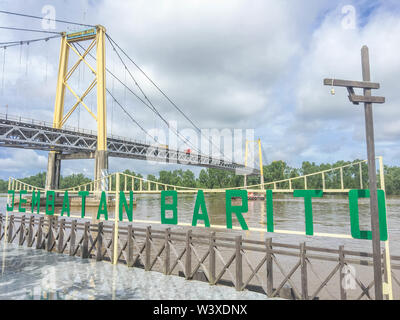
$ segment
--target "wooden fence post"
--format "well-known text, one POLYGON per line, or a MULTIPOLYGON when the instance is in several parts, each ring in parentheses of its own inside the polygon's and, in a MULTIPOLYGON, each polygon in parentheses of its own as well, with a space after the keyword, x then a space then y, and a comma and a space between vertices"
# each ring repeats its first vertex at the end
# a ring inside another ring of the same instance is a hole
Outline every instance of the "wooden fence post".
POLYGON ((81 247, 81 258, 83 259, 87 259, 89 256, 88 252, 88 248, 89 234, 90 222, 85 222, 84 226, 84 230, 82 246, 81 247))
POLYGON ((43 231, 44 217, 40 217, 39 220, 37 235, 37 238, 36 249, 41 249, 43 248, 42 237, 43 231))
POLYGON ((148 226, 146 230, 145 255, 145 271, 150 271, 151 245, 151 226, 148 226))
POLYGON ((65 219, 60 219, 59 224, 58 241, 58 247, 57 249, 58 253, 62 253, 63 252, 64 244, 64 235, 65 223, 65 219))
POLYGON ((8 243, 11 243, 12 242, 12 238, 14 223, 14 215, 11 215, 9 220, 8 227, 8 233, 7 237, 8 243))
POLYGON ((216 238, 215 240, 216 234, 215 232, 211 232, 210 235, 209 255, 209 278, 210 276, 209 282, 211 285, 215 285, 216 275, 216 257, 215 246, 216 238))
POLYGON ((19 242, 19 244, 21 247, 25 239, 25 218, 26 218, 24 214, 21 218, 20 227, 19 242))
POLYGON ((302 298, 303 300, 307 300, 309 299, 308 295, 307 270, 306 251, 306 245, 304 242, 300 244, 300 252, 301 272, 301 280, 302 294, 302 298))
POLYGON ((99 222, 97 226, 98 230, 97 233, 97 237, 96 256, 96 261, 102 261, 103 257, 102 253, 103 241, 103 226, 104 228, 103 222, 99 222))
POLYGON ((112 253, 113 251, 112 261, 113 265, 118 263, 119 253, 118 247, 119 231, 119 211, 120 191, 120 173, 116 172, 116 182, 115 197, 115 201, 114 222, 114 226, 113 231, 114 229, 113 238, 113 248, 112 253))
POLYGON ((47 236, 46 249, 47 251, 51 251, 53 242, 53 217, 51 216, 49 216, 48 221, 48 227, 47 236))
POLYGON ((167 275, 169 274, 170 266, 170 237, 171 229, 169 228, 168 227, 165 231, 165 246, 164 265, 164 274, 167 275))
POLYGON ((69 254, 70 256, 74 256, 75 250, 76 232, 76 230, 77 220, 72 220, 71 222, 70 239, 70 250, 69 254))
POLYGON ((129 224, 128 227, 128 233, 127 237, 128 237, 127 241, 128 253, 127 263, 128 267, 133 267, 133 232, 133 228, 132 224, 129 224))
POLYGON ((339 279, 340 281, 340 294, 341 300, 347 300, 347 294, 345 288, 343 287, 344 281, 344 275, 343 270, 344 272, 345 262, 344 247, 342 244, 339 248, 339 259, 340 267, 339 271, 340 275, 339 279))
POLYGON ((111 236, 110 241, 111 239, 111 248, 110 246, 111 252, 110 261, 113 265, 114 261, 114 245, 113 245, 115 240, 114 236, 115 232, 115 227, 116 226, 112 227, 111 232, 111 236))
POLYGON ((272 242, 272 238, 268 238, 265 243, 266 245, 266 264, 267 284, 267 297, 271 297, 273 293, 273 269, 272 242))
POLYGON ((236 266, 236 278, 235 289, 238 291, 242 291, 243 279, 243 274, 242 255, 241 251, 242 241, 242 237, 241 235, 235 237, 235 242, 236 254, 235 258, 236 266))
POLYGON ((3 222, 3 215, 4 214, 0 213, 0 241, 2 238, 2 236, 3 232, 2 234, 3 222))
POLYGON ((188 280, 191 278, 191 269, 192 265, 191 260, 191 246, 192 234, 192 230, 188 230, 186 234, 186 249, 185 268, 185 279, 188 280))
POLYGON ((33 243, 33 232, 34 228, 35 218, 36 217, 32 216, 30 218, 28 230, 28 234, 27 247, 32 247, 33 243))

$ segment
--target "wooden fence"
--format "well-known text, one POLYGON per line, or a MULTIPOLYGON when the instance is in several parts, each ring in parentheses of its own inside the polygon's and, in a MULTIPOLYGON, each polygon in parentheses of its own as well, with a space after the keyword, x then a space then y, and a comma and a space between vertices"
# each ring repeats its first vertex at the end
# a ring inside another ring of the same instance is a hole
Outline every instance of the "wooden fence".
MULTIPOLYGON (((235 236, 227 236, 213 232, 196 233, 189 229, 154 229, 150 226, 140 227, 132 224, 120 223, 118 228, 118 244, 114 245, 114 224, 110 222, 101 222, 94 224, 88 221, 56 218, 48 216, 12 214, 7 217, 0 213, 0 240, 28 247, 99 261, 113 261, 115 247, 118 255, 118 262, 125 264, 129 267, 139 267, 149 271, 161 272, 167 275, 182 275, 188 280, 208 281, 211 285, 233 285, 237 291, 248 290, 260 292, 271 298, 281 296, 284 292, 286 297, 297 299, 350 299, 354 300, 374 299, 373 285, 372 254, 347 250, 342 245, 337 249, 318 248, 309 246, 304 243, 297 245, 276 243, 270 238, 260 241, 244 239, 238 232, 235 236), (345 282, 349 286, 346 291, 345 282)), ((400 256, 392 256, 392 269, 393 289, 396 299, 400 299, 400 283, 399 278, 400 256)), ((381 259, 385 264, 385 251, 381 259)))

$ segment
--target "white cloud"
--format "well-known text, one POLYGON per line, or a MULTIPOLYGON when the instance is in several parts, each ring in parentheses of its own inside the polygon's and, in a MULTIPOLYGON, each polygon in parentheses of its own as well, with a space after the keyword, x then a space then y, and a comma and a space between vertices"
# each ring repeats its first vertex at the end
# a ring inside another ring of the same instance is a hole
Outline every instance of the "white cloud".
MULTIPOLYGON (((318 161, 335 161, 341 159, 365 158, 363 109, 349 103, 345 90, 338 89, 335 97, 329 94, 330 88, 322 86, 322 78, 327 77, 361 79, 360 50, 365 43, 370 47, 373 80, 381 82, 383 88, 375 93, 386 96, 387 104, 375 107, 377 151, 393 163, 397 163, 397 141, 400 136, 399 108, 400 94, 397 89, 397 78, 400 71, 400 61, 397 56, 400 43, 397 36, 400 32, 399 5, 394 1, 386 1, 377 6, 368 1, 354 2, 358 12, 359 24, 356 30, 346 30, 341 27, 341 7, 330 1, 311 0, 306 2, 282 1, 199 0, 149 1, 105 0, 101 2, 81 1, 55 2, 58 18, 88 23, 105 25, 110 34, 123 48, 201 128, 256 128, 256 138, 261 137, 269 160, 285 160, 295 166, 305 160, 318 161)), ((5 95, 0 98, 0 112, 5 112, 4 105, 9 104, 9 112, 52 122, 58 60, 59 40, 52 40, 47 44, 30 44, 29 49, 29 68, 26 74, 27 46, 23 46, 21 63, 19 47, 7 49, 5 95), (45 82, 46 54, 47 53, 48 78, 45 82)), ((166 127, 151 112, 114 81, 114 92, 118 99, 145 128, 166 127)), ((143 139, 143 134, 108 98, 108 131, 126 137, 143 139)), ((187 121, 153 89, 131 65, 132 71, 148 95, 167 120, 178 120, 178 129, 190 127, 187 121)), ((31 173, 45 167, 46 154, 25 150, 11 150, 0 156, 3 165, 10 165, 9 170, 21 170, 9 160, 24 154, 42 164, 32 167, 31 173)), ((147 167, 144 162, 113 159, 110 163, 113 171, 130 166, 136 171, 154 172, 166 166, 147 167)), ((122 80, 126 78, 134 92, 139 92, 108 45, 108 65, 122 80)), ((7 3, 9 11, 38 12, 47 1, 9 2, 7 3)), ((78 171, 92 176, 93 164, 90 160, 82 164, 65 160, 62 165, 63 175, 78 171)), ((25 26, 40 28, 40 21, 8 16, 0 16, 2 25, 25 26)), ((89 82, 89 71, 71 78, 71 86, 79 92, 85 90, 84 83, 89 82)), ((96 129, 96 123, 85 110, 81 107, 79 126, 89 129, 96 129)), ((26 38, 41 37, 36 34, 22 36, 17 32, 0 32, 5 41, 26 38)), ((57 23, 57 29, 72 31, 80 28, 57 23)), ((78 113, 73 114, 67 125, 78 126, 78 113)), ((89 106, 94 108, 97 102, 92 94, 86 100, 89 106)), ((66 110, 76 101, 70 94, 66 101, 66 110)), ((112 78, 108 76, 107 81, 110 90, 113 84, 112 78)))
POLYGON ((39 154, 32 150, 15 149, 9 152, 2 152, 0 159, 1 174, 3 178, 7 178, 8 176, 19 177, 23 177, 29 175, 33 172, 41 172, 46 170, 47 164, 47 157, 39 154))
POLYGON ((317 161, 325 156, 320 153, 325 144, 331 144, 337 138, 341 137, 341 145, 339 150, 335 150, 331 157, 338 159, 342 157, 348 160, 355 152, 362 157, 366 158, 364 119, 363 105, 355 106, 350 103, 347 97, 347 91, 343 88, 336 88, 336 96, 331 96, 329 92, 330 88, 322 85, 323 78, 332 78, 354 80, 362 80, 360 49, 364 45, 368 45, 370 50, 372 81, 380 82, 382 90, 373 91, 373 95, 384 95, 387 99, 387 104, 374 106, 376 138, 378 154, 385 152, 391 162, 396 160, 393 153, 385 149, 384 144, 397 141, 400 135, 400 128, 399 124, 400 112, 398 105, 400 101, 400 97, 395 80, 400 72, 400 64, 397 53, 400 48, 400 42, 397 36, 400 31, 400 21, 397 13, 387 12, 384 6, 371 15, 364 26, 353 30, 343 29, 340 23, 339 10, 333 11, 326 16, 322 24, 313 34, 308 51, 302 60, 298 75, 297 104, 295 110, 295 121, 287 132, 302 135, 308 140, 308 149, 312 150, 317 148, 320 152, 315 152, 312 158, 317 161), (322 140, 318 137, 331 135, 332 137, 322 140))

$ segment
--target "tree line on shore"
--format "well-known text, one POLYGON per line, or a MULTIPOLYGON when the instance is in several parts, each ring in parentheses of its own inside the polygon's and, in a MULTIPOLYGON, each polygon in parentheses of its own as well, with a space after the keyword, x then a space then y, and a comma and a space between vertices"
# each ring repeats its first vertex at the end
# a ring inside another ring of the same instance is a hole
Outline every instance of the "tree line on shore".
MULTIPOLYGON (((197 178, 191 170, 160 171, 158 177, 154 175, 148 175, 145 177, 140 174, 130 170, 125 170, 124 173, 130 175, 160 183, 185 187, 210 189, 221 188, 229 188, 240 187, 244 185, 244 177, 231 172, 218 169, 207 168, 202 170, 197 178)), ((264 182, 266 183, 284 180, 344 166, 352 164, 352 162, 339 161, 332 164, 317 164, 313 162, 304 162, 300 168, 294 168, 282 161, 276 161, 263 167, 264 173, 264 182)), ((364 190, 368 188, 368 172, 367 163, 362 163, 362 177, 360 177, 360 170, 359 165, 350 166, 343 169, 343 179, 345 188, 350 189, 359 189, 361 185, 361 179, 364 190)), ((400 195, 400 167, 392 166, 385 166, 385 176, 386 190, 388 195, 400 195)), ((62 176, 60 180, 60 189, 72 187, 92 182, 82 174, 73 174, 69 176, 62 176)), ((340 189, 341 183, 341 176, 340 169, 325 173, 325 184, 327 189, 340 189)), ((46 172, 41 172, 36 175, 24 178, 20 180, 28 184, 43 188, 45 187, 46 172)), ((322 175, 307 178, 307 187, 310 189, 322 189, 323 186, 322 175)), ((292 188, 296 189, 300 189, 304 188, 304 179, 300 179, 292 181, 292 188)), ((260 183, 260 178, 257 176, 249 176, 247 179, 247 185, 255 185, 260 183)), ((0 192, 3 193, 7 192, 8 182, 0 179, 0 192)), ((289 182, 283 182, 276 185, 280 188, 289 188, 289 182)), ((135 189, 137 190, 139 186, 139 181, 135 181, 135 189)), ((124 181, 121 181, 121 189, 123 186, 124 181)), ((273 185, 266 187, 272 189, 273 185)))

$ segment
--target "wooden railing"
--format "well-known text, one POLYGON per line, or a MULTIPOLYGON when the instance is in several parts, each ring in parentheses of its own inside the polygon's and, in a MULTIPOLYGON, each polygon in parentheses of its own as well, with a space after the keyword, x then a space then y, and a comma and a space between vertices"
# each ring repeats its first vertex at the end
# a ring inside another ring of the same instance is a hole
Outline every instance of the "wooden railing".
MULTIPOLYGON (((117 245, 115 245, 114 224, 110 222, 92 223, 88 221, 81 221, 48 216, 12 214, 7 216, 0 214, 0 240, 28 247, 77 256, 86 259, 90 258, 99 261, 113 261, 116 249, 118 261, 130 267, 139 267, 149 271, 157 271, 169 275, 182 275, 188 280, 198 280, 207 281, 211 285, 221 284, 235 287, 237 291, 248 290, 260 292, 271 298, 281 296, 296 299, 374 299, 373 285, 372 254, 348 250, 341 246, 337 249, 319 248, 310 246, 305 243, 299 245, 276 243, 270 238, 260 241, 246 239, 239 233, 229 236, 214 232, 204 233, 196 233, 191 229, 184 230, 154 229, 150 226, 141 227, 133 224, 120 223, 118 230, 117 245), (353 269, 357 272, 349 278, 348 269, 353 269), (344 282, 348 282, 352 290, 345 290, 344 282)), ((400 278, 396 274, 400 269, 400 256, 392 256, 392 275, 395 298, 400 299, 400 278)))

